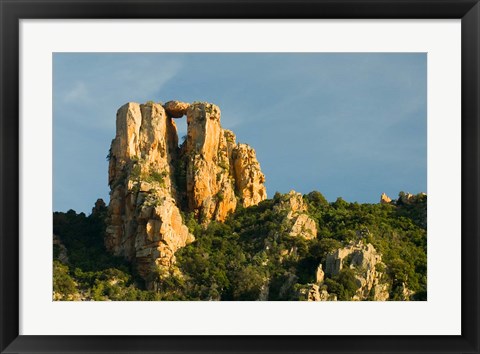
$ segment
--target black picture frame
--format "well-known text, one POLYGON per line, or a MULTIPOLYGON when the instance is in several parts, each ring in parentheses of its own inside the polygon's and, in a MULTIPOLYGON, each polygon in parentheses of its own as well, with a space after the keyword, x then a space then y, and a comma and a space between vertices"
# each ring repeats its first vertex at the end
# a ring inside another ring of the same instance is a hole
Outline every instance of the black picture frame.
POLYGON ((1 74, 0 115, 0 250, 1 254, 0 271, 0 353, 180 353, 408 353, 479 353, 479 244, 478 240, 479 210, 479 124, 480 6, 477 0, 249 0, 242 1, 234 0, 124 0, 100 1, 78 0, 0 0, 1 31, 0 56, 1 74), (19 213, 19 121, 19 19, 43 19, 141 19, 164 18, 248 18, 292 18, 305 19, 309 18, 430 19, 461 19, 462 93, 461 106, 462 172, 462 243, 461 247, 462 285, 461 335, 457 336, 158 336, 33 336, 19 335, 19 213))

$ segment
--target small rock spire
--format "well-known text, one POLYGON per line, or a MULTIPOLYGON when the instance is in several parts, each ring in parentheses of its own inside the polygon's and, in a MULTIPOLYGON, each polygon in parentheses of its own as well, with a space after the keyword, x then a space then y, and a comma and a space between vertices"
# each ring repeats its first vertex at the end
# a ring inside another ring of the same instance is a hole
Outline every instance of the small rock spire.
POLYGON ((390 204, 392 200, 384 193, 382 193, 380 199, 380 203, 383 204, 390 204))

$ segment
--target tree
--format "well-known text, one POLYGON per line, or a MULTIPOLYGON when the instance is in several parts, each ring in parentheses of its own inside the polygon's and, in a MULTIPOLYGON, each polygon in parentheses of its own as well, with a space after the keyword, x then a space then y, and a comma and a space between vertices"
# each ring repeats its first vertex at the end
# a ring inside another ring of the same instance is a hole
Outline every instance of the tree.
POLYGON ((67 297, 76 293, 77 289, 76 284, 72 277, 69 274, 69 270, 68 266, 63 264, 57 260, 53 260, 53 291, 59 294, 63 297, 67 297))
POLYGON ((319 208, 324 207, 329 205, 329 204, 325 197, 318 191, 312 191, 305 196, 306 200, 310 202, 314 207, 319 208))
POLYGON ((242 300, 251 301, 258 300, 260 295, 261 289, 265 282, 264 277, 260 269, 253 266, 248 266, 245 268, 240 269, 236 272, 234 280, 233 294, 234 300, 242 300))

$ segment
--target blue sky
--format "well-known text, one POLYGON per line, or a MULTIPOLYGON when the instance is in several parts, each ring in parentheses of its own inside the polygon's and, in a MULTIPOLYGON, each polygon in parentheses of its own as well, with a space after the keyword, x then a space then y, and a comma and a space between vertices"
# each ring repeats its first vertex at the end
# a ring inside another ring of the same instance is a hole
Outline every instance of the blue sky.
MULTIPOLYGON (((53 57, 53 163, 53 206, 55 211, 77 210, 89 214, 96 199, 103 198, 108 204, 107 163, 106 156, 115 133, 115 118, 117 109, 127 102, 183 100, 187 102, 206 101, 217 104, 222 110, 222 126, 234 131, 238 140, 254 147, 266 178, 267 193, 271 198, 277 190, 284 193, 292 189, 304 193, 318 189, 330 202, 339 197, 351 202, 376 203, 383 191, 393 198, 402 190, 413 193, 427 192, 427 57, 425 53, 104 53, 55 53, 53 57)), ((176 120, 180 138, 186 133, 186 119, 176 120)))

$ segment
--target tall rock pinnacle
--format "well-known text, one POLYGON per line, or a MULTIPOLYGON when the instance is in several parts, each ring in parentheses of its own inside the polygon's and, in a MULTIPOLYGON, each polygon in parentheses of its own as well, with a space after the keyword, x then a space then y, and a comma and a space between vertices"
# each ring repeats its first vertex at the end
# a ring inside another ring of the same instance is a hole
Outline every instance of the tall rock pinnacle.
MULTIPOLYGON (((230 174, 231 154, 228 150, 228 144, 224 131, 220 125, 220 109, 213 104, 192 104, 187 112, 187 137, 185 151, 187 159, 187 181, 186 190, 188 201, 188 209, 195 212, 202 221, 214 219, 223 221, 229 213, 235 210, 237 202, 234 189, 235 182, 234 177, 230 174)), ((233 133, 230 139, 234 138, 233 133)))
POLYGON ((246 144, 236 144, 234 134, 220 126, 220 110, 218 106, 208 103, 196 103, 190 104, 171 100, 164 105, 149 103, 144 104, 128 103, 117 110, 116 135, 111 145, 109 156, 109 171, 110 201, 105 242, 107 249, 116 255, 123 256, 136 264, 140 275, 148 280, 151 274, 170 269, 175 262, 175 252, 195 239, 183 222, 181 212, 192 212, 199 221, 204 224, 212 220, 222 221, 236 209, 238 202, 246 207, 257 204, 266 198, 265 180, 253 149, 246 144), (187 115, 187 139, 179 148, 176 125, 173 118, 178 118, 187 115))

